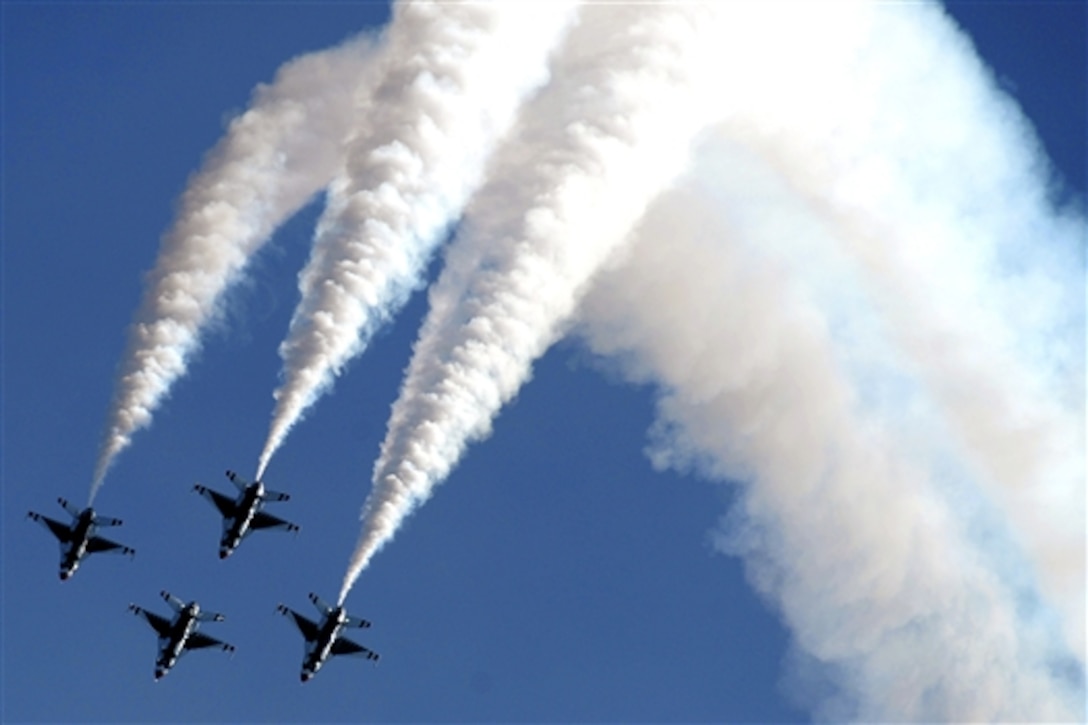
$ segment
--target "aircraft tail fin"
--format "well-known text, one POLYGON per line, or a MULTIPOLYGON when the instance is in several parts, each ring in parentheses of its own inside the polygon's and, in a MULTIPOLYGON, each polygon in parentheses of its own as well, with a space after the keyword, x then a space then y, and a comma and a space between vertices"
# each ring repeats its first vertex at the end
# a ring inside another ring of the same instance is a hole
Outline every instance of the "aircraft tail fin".
POLYGON ((268 490, 266 488, 264 495, 264 500, 272 502, 286 501, 290 499, 289 494, 268 490))

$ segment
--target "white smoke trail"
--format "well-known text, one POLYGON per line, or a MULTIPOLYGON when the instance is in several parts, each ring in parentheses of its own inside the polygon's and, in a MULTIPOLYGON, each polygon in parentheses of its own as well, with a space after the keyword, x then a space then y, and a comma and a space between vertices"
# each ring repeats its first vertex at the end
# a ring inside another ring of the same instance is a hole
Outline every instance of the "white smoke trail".
POLYGON ((663 5, 586 5, 553 64, 551 82, 526 107, 515 135, 496 155, 486 183, 469 207, 461 234, 449 252, 448 268, 431 293, 431 313, 423 328, 374 471, 374 488, 364 508, 362 534, 341 589, 341 602, 376 550, 391 538, 402 520, 446 477, 468 442, 486 436, 493 416, 529 375, 531 364, 561 332, 586 284, 642 213, 650 200, 682 171, 693 135, 710 117, 707 75, 715 66, 712 57, 715 16, 712 6, 663 5), (463 291, 465 271, 474 268, 478 274, 463 291))
MULTIPOLYGON (((593 350, 622 359, 631 378, 662 385, 654 460, 659 466, 697 466, 713 477, 746 481, 742 501, 725 522, 717 542, 728 552, 745 556, 754 586, 778 607, 808 660, 817 663, 839 692, 815 694, 821 716, 836 720, 1071 721, 1084 719, 1084 219, 1050 207, 1034 142, 1014 108, 998 96, 944 19, 925 6, 887 6, 855 26, 861 35, 819 32, 818 18, 796 24, 814 41, 851 49, 847 57, 789 39, 806 66, 756 84, 723 73, 724 88, 742 109, 701 152, 704 183, 661 201, 641 226, 632 257, 592 292, 582 314, 593 350)), ((730 45, 753 67, 761 67, 760 51, 738 35, 730 45)), ((767 35, 746 24, 743 33, 763 44, 767 35)))
MULTIPOLYGON (((777 608, 801 649, 836 690, 801 694, 816 701, 817 716, 836 721, 1064 721, 1083 717, 1083 689, 1060 668, 1071 659, 1045 616, 1025 605, 1025 594, 995 571, 963 532, 962 512, 951 507, 939 489, 941 461, 930 417, 909 404, 892 416, 875 415, 867 406, 842 365, 835 320, 818 309, 794 270, 773 252, 786 214, 791 228, 822 236, 821 221, 801 204, 766 197, 768 189, 744 183, 762 202, 761 219, 727 224, 734 209, 721 209, 705 187, 724 180, 719 172, 701 188, 689 188, 661 200, 640 227, 631 257, 594 287, 583 308, 583 331, 595 352, 622 360, 631 379, 661 385, 653 459, 658 466, 697 467, 713 478, 744 482, 741 500, 716 538, 721 549, 745 557, 751 582, 777 608)), ((850 353, 865 357, 874 341, 852 339, 850 353)), ((883 372, 868 370, 868 385, 883 372)), ((855 360, 853 373, 869 364, 855 360)))
MULTIPOLYGON (((905 374, 918 375, 961 448, 965 460, 1008 516, 1037 568, 1043 590, 1063 613, 1069 643, 1083 659, 1085 582, 1084 218, 1073 212, 1052 209, 1046 198, 1050 182, 1030 129, 1016 107, 999 93, 964 41, 934 9, 916 5, 908 11, 876 13, 846 73, 796 73, 775 83, 784 96, 744 103, 746 119, 734 119, 727 131, 782 179, 836 231, 842 253, 856 265, 861 283, 900 355, 905 374), (805 122, 783 134, 782 122, 799 112, 780 101, 818 83, 822 106, 836 109, 836 117, 801 110, 805 122)), ((804 266, 811 266, 812 244, 784 243, 779 236, 775 243, 804 255, 804 266)), ((733 197, 748 193, 750 178, 733 183, 733 197)), ((735 153, 721 163, 723 171, 746 162, 735 153)), ((718 184, 721 202, 731 196, 718 184)))
POLYGON ((478 185, 492 147, 509 128, 524 97, 545 80, 547 56, 573 12, 571 4, 452 4, 412 2, 397 5, 387 36, 388 49, 383 57, 386 74, 376 92, 377 101, 352 136, 345 168, 330 188, 327 209, 318 225, 311 260, 299 277, 302 296, 281 349, 284 380, 278 389, 269 434, 258 463, 258 480, 293 425, 330 385, 348 361, 362 352, 377 329, 389 319, 420 283, 424 267, 446 229, 478 185))
POLYGON ((152 413, 187 366, 188 360, 199 347, 201 330, 217 316, 223 291, 238 277, 251 255, 261 247, 277 226, 296 211, 334 176, 342 141, 357 110, 354 100, 368 81, 367 66, 372 53, 370 40, 361 36, 338 47, 298 57, 279 69, 273 84, 258 86, 250 109, 232 121, 226 135, 210 153, 201 171, 188 183, 176 221, 162 240, 157 263, 147 276, 143 298, 129 332, 129 339, 107 421, 107 429, 97 462, 90 497, 94 497, 115 457, 130 443, 133 433, 151 423, 152 413))
MULTIPOLYGON (((746 481, 742 500, 718 538, 722 549, 745 556, 753 584, 778 607, 802 651, 828 671, 839 692, 819 705, 824 716, 868 720, 1074 720, 1084 713, 1083 614, 1083 415, 1083 219, 1062 219, 1049 209, 1020 125, 973 66, 966 48, 932 6, 859 4, 738 5, 722 3, 728 22, 714 27, 719 91, 733 106, 719 132, 738 148, 693 199, 665 198, 641 225, 631 257, 601 282, 582 313, 593 349, 626 360, 633 377, 663 385, 655 461, 660 465, 696 465, 713 476, 746 481)), ((466 443, 487 435, 491 418, 528 376, 532 360, 562 332, 596 270, 624 247, 618 242, 657 188, 670 182, 685 153, 662 153, 676 165, 625 167, 631 148, 660 141, 622 101, 634 85, 660 111, 682 105, 686 66, 670 50, 639 59, 648 45, 602 29, 653 27, 662 16, 694 9, 654 7, 588 9, 513 144, 502 150, 451 251, 378 460, 361 538, 341 590, 341 601, 375 552, 456 463, 466 443), (624 134, 601 133, 599 110, 619 98, 606 115, 624 134), (647 82, 672 60, 669 81, 647 82), (614 40, 628 52, 606 58, 614 40)), ((669 139, 684 147, 692 130, 669 139)))

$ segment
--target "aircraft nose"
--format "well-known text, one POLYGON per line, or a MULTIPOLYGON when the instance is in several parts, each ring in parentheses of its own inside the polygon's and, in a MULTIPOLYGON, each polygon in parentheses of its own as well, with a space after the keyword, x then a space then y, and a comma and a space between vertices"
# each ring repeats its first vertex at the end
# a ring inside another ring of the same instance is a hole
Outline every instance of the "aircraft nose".
POLYGON ((312 673, 306 671, 302 671, 300 678, 301 682, 304 683, 310 680, 312 676, 312 673))
POLYGON ((161 679, 164 676, 165 672, 163 669, 159 668, 158 667, 155 671, 154 679, 157 681, 161 679))
POLYGON ((62 570, 59 575, 60 579, 63 581, 67 580, 71 576, 71 572, 67 570, 62 570))
POLYGON ((220 559, 224 559, 228 557, 230 553, 230 551, 229 550, 225 548, 221 548, 219 553, 219 557, 220 559))

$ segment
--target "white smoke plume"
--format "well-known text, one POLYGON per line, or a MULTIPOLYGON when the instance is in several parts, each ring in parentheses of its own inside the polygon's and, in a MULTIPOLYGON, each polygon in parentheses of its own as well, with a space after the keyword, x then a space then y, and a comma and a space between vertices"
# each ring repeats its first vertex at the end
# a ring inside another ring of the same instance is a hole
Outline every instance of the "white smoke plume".
POLYGON ((150 424, 153 413, 176 380, 185 373, 189 359, 199 347, 201 330, 217 316, 223 293, 238 278, 250 257, 264 244, 275 229, 332 179, 341 158, 341 143, 358 111, 355 101, 369 80, 367 69, 374 45, 366 36, 360 36, 340 46, 299 57, 282 66, 272 84, 259 86, 249 109, 232 121, 226 135, 212 150, 182 196, 176 220, 163 239, 155 266, 147 275, 143 299, 131 327, 91 488, 92 501, 112 463, 138 430, 150 424))
MULTIPOLYGON (((817 235, 791 226, 794 217, 776 208, 764 213, 777 225, 761 244, 779 246, 820 290, 825 305, 869 310, 866 324, 882 326, 902 375, 915 376, 943 417, 941 423, 962 447, 961 463, 987 485, 1037 567, 1043 590, 1063 614, 1070 646, 1084 659, 1085 550, 1084 219, 1079 213, 1053 209, 1047 197, 1051 183, 1030 128, 1012 102, 1000 95, 964 41, 933 8, 919 5, 909 11, 872 13, 854 33, 837 39, 854 54, 841 60, 815 46, 821 34, 788 38, 789 46, 808 59, 805 70, 793 69, 768 79, 778 94, 744 93, 750 81, 724 87, 743 109, 722 128, 731 152, 720 161, 714 197, 741 219, 759 219, 751 188, 777 174, 780 187, 804 202, 825 227, 834 227, 838 247, 830 254, 812 241, 817 235), (844 302, 839 290, 856 286, 865 299, 844 302), (821 281, 812 264, 818 259, 836 274, 821 281), (852 284, 836 266, 854 265, 852 284), (819 59, 841 63, 835 71, 819 59)), ((729 44, 747 57, 759 58, 762 44, 737 35, 729 44)))
POLYGON ((714 5, 588 6, 554 62, 551 81, 526 107, 520 127, 498 154, 451 247, 375 468, 361 536, 345 577, 340 601, 374 554, 456 465, 467 444, 488 435, 492 418, 530 376, 532 361, 576 321, 594 351, 620 360, 628 375, 662 390, 652 460, 742 483, 742 499, 716 536, 721 549, 745 557, 753 584, 780 611, 805 661, 814 662, 836 691, 811 693, 820 716, 869 720, 1079 720, 1084 712, 1084 218, 1051 207, 1045 165, 1016 107, 997 92, 964 39, 933 4, 724 4, 714 5), (710 121, 694 179, 649 205, 682 171, 693 136, 710 121), (649 206, 629 245, 622 242, 649 206))
POLYGON ((856 384, 895 386, 863 321, 838 318, 815 306, 812 291, 793 261, 781 259, 776 237, 786 226, 834 245, 841 229, 822 230, 818 212, 743 173, 729 180, 756 195, 758 210, 740 210, 741 198, 723 208, 708 187, 724 180, 719 170, 659 200, 640 226, 631 255, 597 285, 585 301, 581 329, 596 353, 619 360, 632 380, 659 385, 658 422, 650 455, 657 467, 695 468, 709 477, 741 484, 741 499, 714 537, 721 550, 744 557, 751 582, 782 616, 803 656, 833 688, 798 692, 819 718, 837 721, 1068 721, 1083 717, 1083 693, 1073 674, 1078 668, 1049 616, 1004 568, 1017 566, 1014 557, 996 565, 976 550, 968 522, 981 516, 965 510, 971 499, 943 490, 948 446, 938 421, 917 399, 890 408, 864 400, 856 384), (848 339, 839 338, 838 326, 854 323, 848 339))
POLYGON ((449 253, 448 268, 431 293, 432 311, 422 331, 373 476, 374 488, 365 506, 363 532, 341 591, 341 602, 374 552, 390 539, 404 517, 446 477, 468 442, 487 435, 492 417, 528 376, 531 364, 562 331, 583 288, 642 213, 647 203, 682 170, 693 134, 707 122, 707 76, 715 16, 709 6, 661 5, 634 6, 586 5, 554 61, 551 82, 527 104, 515 133, 496 154, 486 182, 470 205, 460 233, 449 253), (459 271, 474 266, 484 270, 462 291, 459 271))
POLYGON ((366 41, 292 62, 235 123, 186 192, 135 319, 91 493, 185 368, 224 291, 275 227, 330 181, 329 201, 299 285, 303 296, 283 347, 284 375, 258 477, 291 427, 408 296, 445 229, 466 209, 438 282, 375 468, 361 535, 340 591, 340 604, 375 554, 456 465, 469 443, 487 437, 494 417, 530 377, 534 360, 571 329, 632 380, 657 386, 659 411, 649 451, 654 466, 688 469, 738 487, 740 500, 713 535, 720 550, 744 558, 750 580, 792 631, 798 688, 822 718, 868 720, 1083 720, 1085 716, 1085 221, 1081 212, 1053 208, 1046 165, 1029 128, 936 4, 847 2, 585 4, 564 37, 565 7, 407 3, 396 8, 384 55, 372 60, 366 41), (563 36, 546 69, 549 45, 563 36))
POLYGON ((573 12, 572 3, 522 4, 411 3, 397 5, 386 36, 383 79, 375 91, 374 105, 353 131, 345 166, 329 189, 326 211, 318 225, 311 259, 300 276, 301 299, 281 349, 283 382, 274 394, 276 402, 268 438, 258 461, 258 480, 293 425, 331 384, 349 360, 362 352, 377 329, 393 316, 420 282, 426 264, 451 223, 480 182, 485 162, 497 140, 508 130, 524 97, 545 80, 547 57, 573 12))

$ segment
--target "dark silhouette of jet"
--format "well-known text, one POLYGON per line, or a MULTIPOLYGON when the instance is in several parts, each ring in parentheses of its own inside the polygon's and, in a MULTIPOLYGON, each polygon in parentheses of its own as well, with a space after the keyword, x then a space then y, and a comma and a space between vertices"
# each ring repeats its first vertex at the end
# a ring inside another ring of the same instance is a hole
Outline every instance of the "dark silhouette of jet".
POLYGON ((79 510, 63 498, 57 498, 58 503, 71 515, 73 520, 68 525, 32 511, 28 512, 28 517, 42 524, 59 540, 61 549, 60 570, 60 580, 67 580, 74 574, 87 554, 112 551, 134 556, 135 550, 131 548, 96 535, 97 528, 101 526, 120 526, 123 522, 119 519, 98 516, 91 507, 79 510))
POLYGON ((299 531, 299 526, 266 513, 261 510, 266 501, 287 501, 290 495, 267 490, 261 481, 248 482, 233 471, 227 470, 226 475, 235 484, 239 491, 238 497, 233 499, 199 484, 194 485, 194 489, 213 503, 223 517, 223 531, 220 543, 219 558, 224 559, 230 555, 246 536, 254 530, 269 528, 282 528, 288 531, 299 531))
POLYGON ((159 649, 156 661, 154 677, 156 681, 162 678, 175 664, 180 656, 190 650, 211 647, 217 647, 228 652, 235 652, 234 646, 205 635, 197 631, 199 622, 212 621, 218 622, 224 620, 224 615, 202 611, 196 600, 186 603, 163 590, 160 594, 176 613, 173 619, 169 620, 146 610, 134 604, 129 604, 129 610, 135 614, 144 616, 157 633, 159 649))
POLYGON ((315 594, 310 592, 309 599, 322 614, 321 621, 316 623, 282 604, 277 605, 277 611, 286 616, 291 616, 305 639, 305 652, 301 673, 301 680, 304 684, 316 674, 330 655, 346 655, 359 656, 376 662, 379 658, 378 654, 339 635, 344 627, 369 628, 371 623, 360 618, 349 616, 343 606, 331 607, 315 594))

